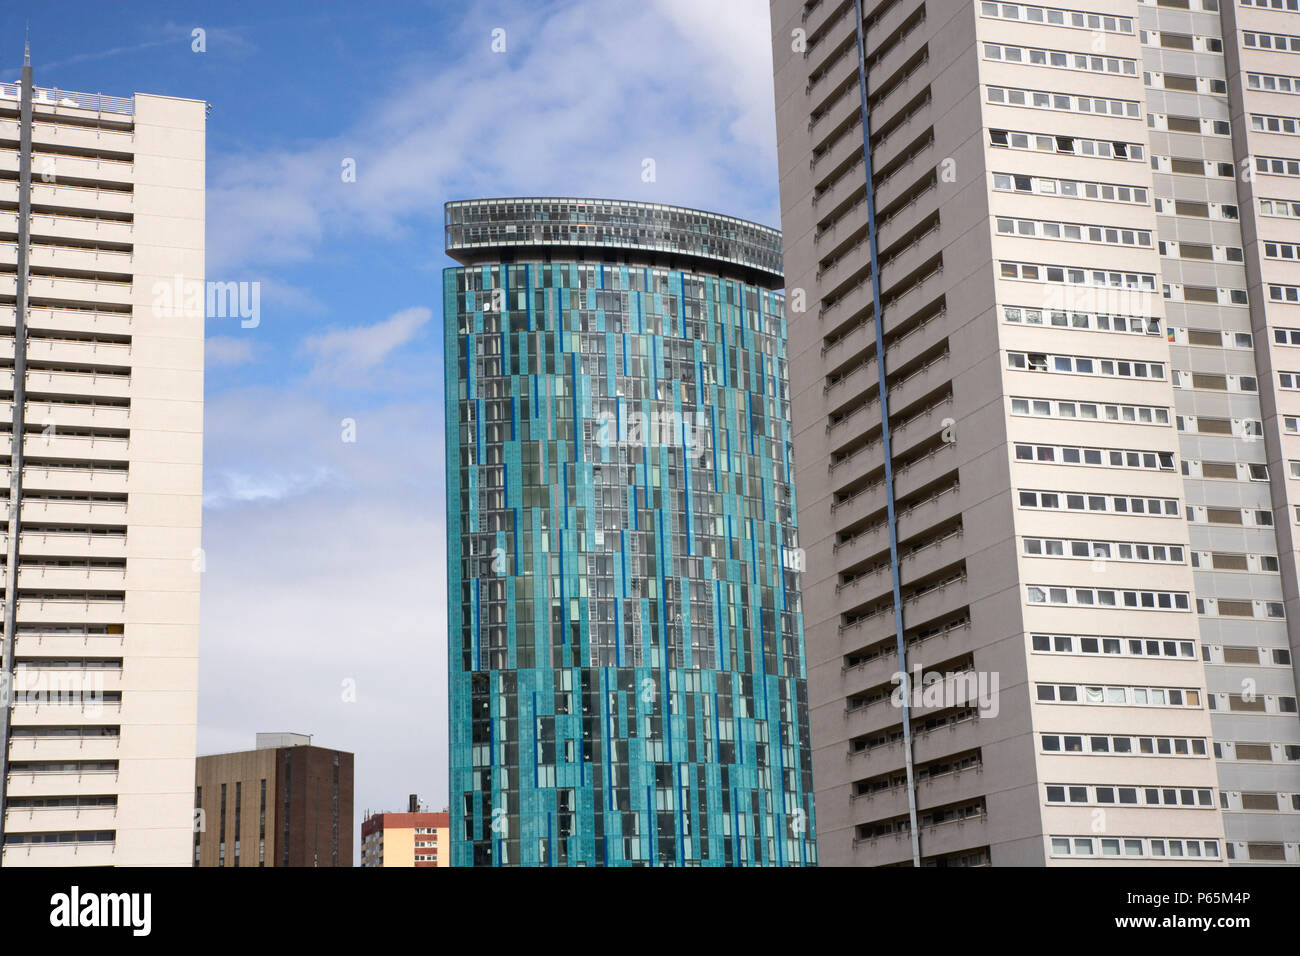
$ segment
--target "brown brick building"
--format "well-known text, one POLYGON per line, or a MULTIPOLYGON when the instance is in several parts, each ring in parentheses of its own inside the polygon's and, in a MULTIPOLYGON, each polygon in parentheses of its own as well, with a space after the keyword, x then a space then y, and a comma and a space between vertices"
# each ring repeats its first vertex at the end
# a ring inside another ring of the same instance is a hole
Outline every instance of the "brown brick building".
POLYGON ((353 754, 311 745, 309 734, 257 734, 256 750, 201 756, 196 766, 194 866, 269 867, 353 866, 353 754))

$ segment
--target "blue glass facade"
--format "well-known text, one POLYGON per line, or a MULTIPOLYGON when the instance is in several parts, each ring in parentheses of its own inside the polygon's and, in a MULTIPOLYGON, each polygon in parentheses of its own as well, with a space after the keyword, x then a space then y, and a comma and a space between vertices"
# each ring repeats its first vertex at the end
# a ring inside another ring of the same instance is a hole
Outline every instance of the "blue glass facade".
MULTIPOLYGON (((808 865, 816 862, 815 827, 791 454, 784 309, 779 275, 694 253, 683 270, 654 252, 612 254, 608 247, 553 262, 525 243, 477 244, 472 255, 456 249, 452 228, 473 204, 448 204, 449 253, 471 263, 443 273, 447 397, 448 611, 452 865, 808 865)), ((655 206, 670 233, 693 214, 711 244, 740 221, 655 206)), ((763 241, 779 251, 779 233, 742 223, 763 241)), ((627 220, 658 215, 637 204, 620 204, 627 220)))

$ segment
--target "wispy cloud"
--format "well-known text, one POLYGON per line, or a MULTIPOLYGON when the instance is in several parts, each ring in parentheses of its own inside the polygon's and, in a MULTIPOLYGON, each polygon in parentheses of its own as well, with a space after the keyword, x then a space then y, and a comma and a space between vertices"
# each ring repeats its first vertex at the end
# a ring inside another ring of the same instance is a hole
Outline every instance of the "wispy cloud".
MULTIPOLYGON (((57 61, 41 62, 38 67, 42 70, 58 69, 85 63, 125 56, 132 56, 151 50, 170 47, 189 52, 193 41, 192 32, 194 28, 170 22, 153 31, 161 35, 154 39, 73 54, 57 61)), ((253 47, 239 30, 216 27, 203 27, 205 45, 210 44, 217 50, 247 52, 253 47)))
POLYGON ((303 342, 303 349, 313 357, 316 363, 311 376, 318 381, 347 382, 355 380, 356 374, 374 370, 395 350, 411 341, 432 318, 431 309, 424 307, 414 307, 403 310, 376 324, 337 330, 309 336, 303 342))
POLYGON ((464 51, 458 59, 423 59, 393 67, 389 88, 376 90, 371 108, 337 136, 274 152, 213 156, 209 200, 209 260, 219 267, 249 262, 304 262, 329 237, 362 231, 388 241, 425 233, 446 199, 493 193, 600 195, 699 205, 773 222, 778 220, 770 185, 777 175, 770 58, 767 31, 767 5, 760 0, 736 0, 714 5, 671 0, 622 7, 614 18, 595 0, 537 8, 516 2, 469 7, 451 46, 464 51), (506 53, 491 52, 491 30, 506 29, 506 53), (355 161, 355 182, 345 181, 343 163, 355 161), (654 161, 654 179, 643 176, 646 159, 654 161))
POLYGON ((215 509, 237 504, 278 502, 313 491, 339 480, 339 476, 328 467, 319 466, 309 471, 286 473, 269 470, 246 472, 223 469, 208 477, 209 487, 205 490, 203 504, 206 509, 215 509))

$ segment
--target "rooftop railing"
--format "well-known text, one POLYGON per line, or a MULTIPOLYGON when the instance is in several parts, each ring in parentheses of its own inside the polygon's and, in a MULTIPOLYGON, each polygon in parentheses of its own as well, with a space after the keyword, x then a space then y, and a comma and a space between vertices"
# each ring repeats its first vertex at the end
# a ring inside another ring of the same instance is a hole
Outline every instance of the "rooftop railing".
MULTIPOLYGON (((33 91, 33 105, 70 107, 87 110, 132 115, 134 111, 134 99, 37 87, 33 91)), ((19 83, 0 82, 0 101, 6 100, 17 102, 20 98, 20 87, 19 83)))

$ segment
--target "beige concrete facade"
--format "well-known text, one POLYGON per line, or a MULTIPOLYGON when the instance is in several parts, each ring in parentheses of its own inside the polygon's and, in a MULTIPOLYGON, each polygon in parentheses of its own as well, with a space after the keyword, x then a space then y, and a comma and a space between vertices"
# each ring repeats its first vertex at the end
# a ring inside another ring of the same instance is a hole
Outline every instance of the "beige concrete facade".
POLYGON ((416 811, 412 812, 391 812, 370 814, 362 823, 361 867, 444 867, 451 866, 449 816, 447 812, 416 811))
POLYGON ((1229 116, 1232 15, 1216 11, 1115 0, 1058 5, 863 0, 864 46, 902 620, 908 666, 946 678, 910 712, 911 788, 902 710, 890 701, 898 668, 866 187, 855 2, 776 0, 771 5, 799 516, 806 556, 805 623, 821 862, 832 865, 910 864, 913 855, 909 789, 915 797, 920 862, 927 865, 1220 865, 1268 856, 1295 862, 1300 807, 1294 677, 1288 654, 1282 594, 1297 595, 1289 535, 1279 550, 1273 525, 1294 525, 1280 449, 1263 472, 1269 394, 1261 291, 1248 287, 1247 188, 1234 186, 1232 137, 1249 125, 1229 116), (1250 769, 1250 786, 1273 793, 1275 811, 1233 815, 1219 779, 1241 763, 1217 745, 1227 728, 1274 758, 1250 769), (1256 652, 1260 674, 1215 669, 1225 645, 1256 652), (937 692, 960 683, 989 690, 981 707, 971 694, 937 692), (1254 723, 1222 725, 1221 714, 1245 706, 1254 723), (1229 174, 1211 183, 1220 149, 1229 174), (1243 675, 1260 698, 1243 700, 1243 675))
MULTIPOLYGON (((3 865, 189 865, 192 859, 202 490, 205 103, 143 94, 127 100, 37 90, 34 107, 27 332, 26 420, 15 658, 18 697, 13 712, 3 865), (197 293, 190 309, 177 309, 159 293, 178 285, 197 293), (85 695, 38 696, 60 683, 85 695)), ((19 117, 16 86, 0 83, 0 346, 8 367, 0 371, 0 419, 9 422, 13 413, 19 117)), ((12 433, 5 431, 5 455, 12 453, 12 433)))

